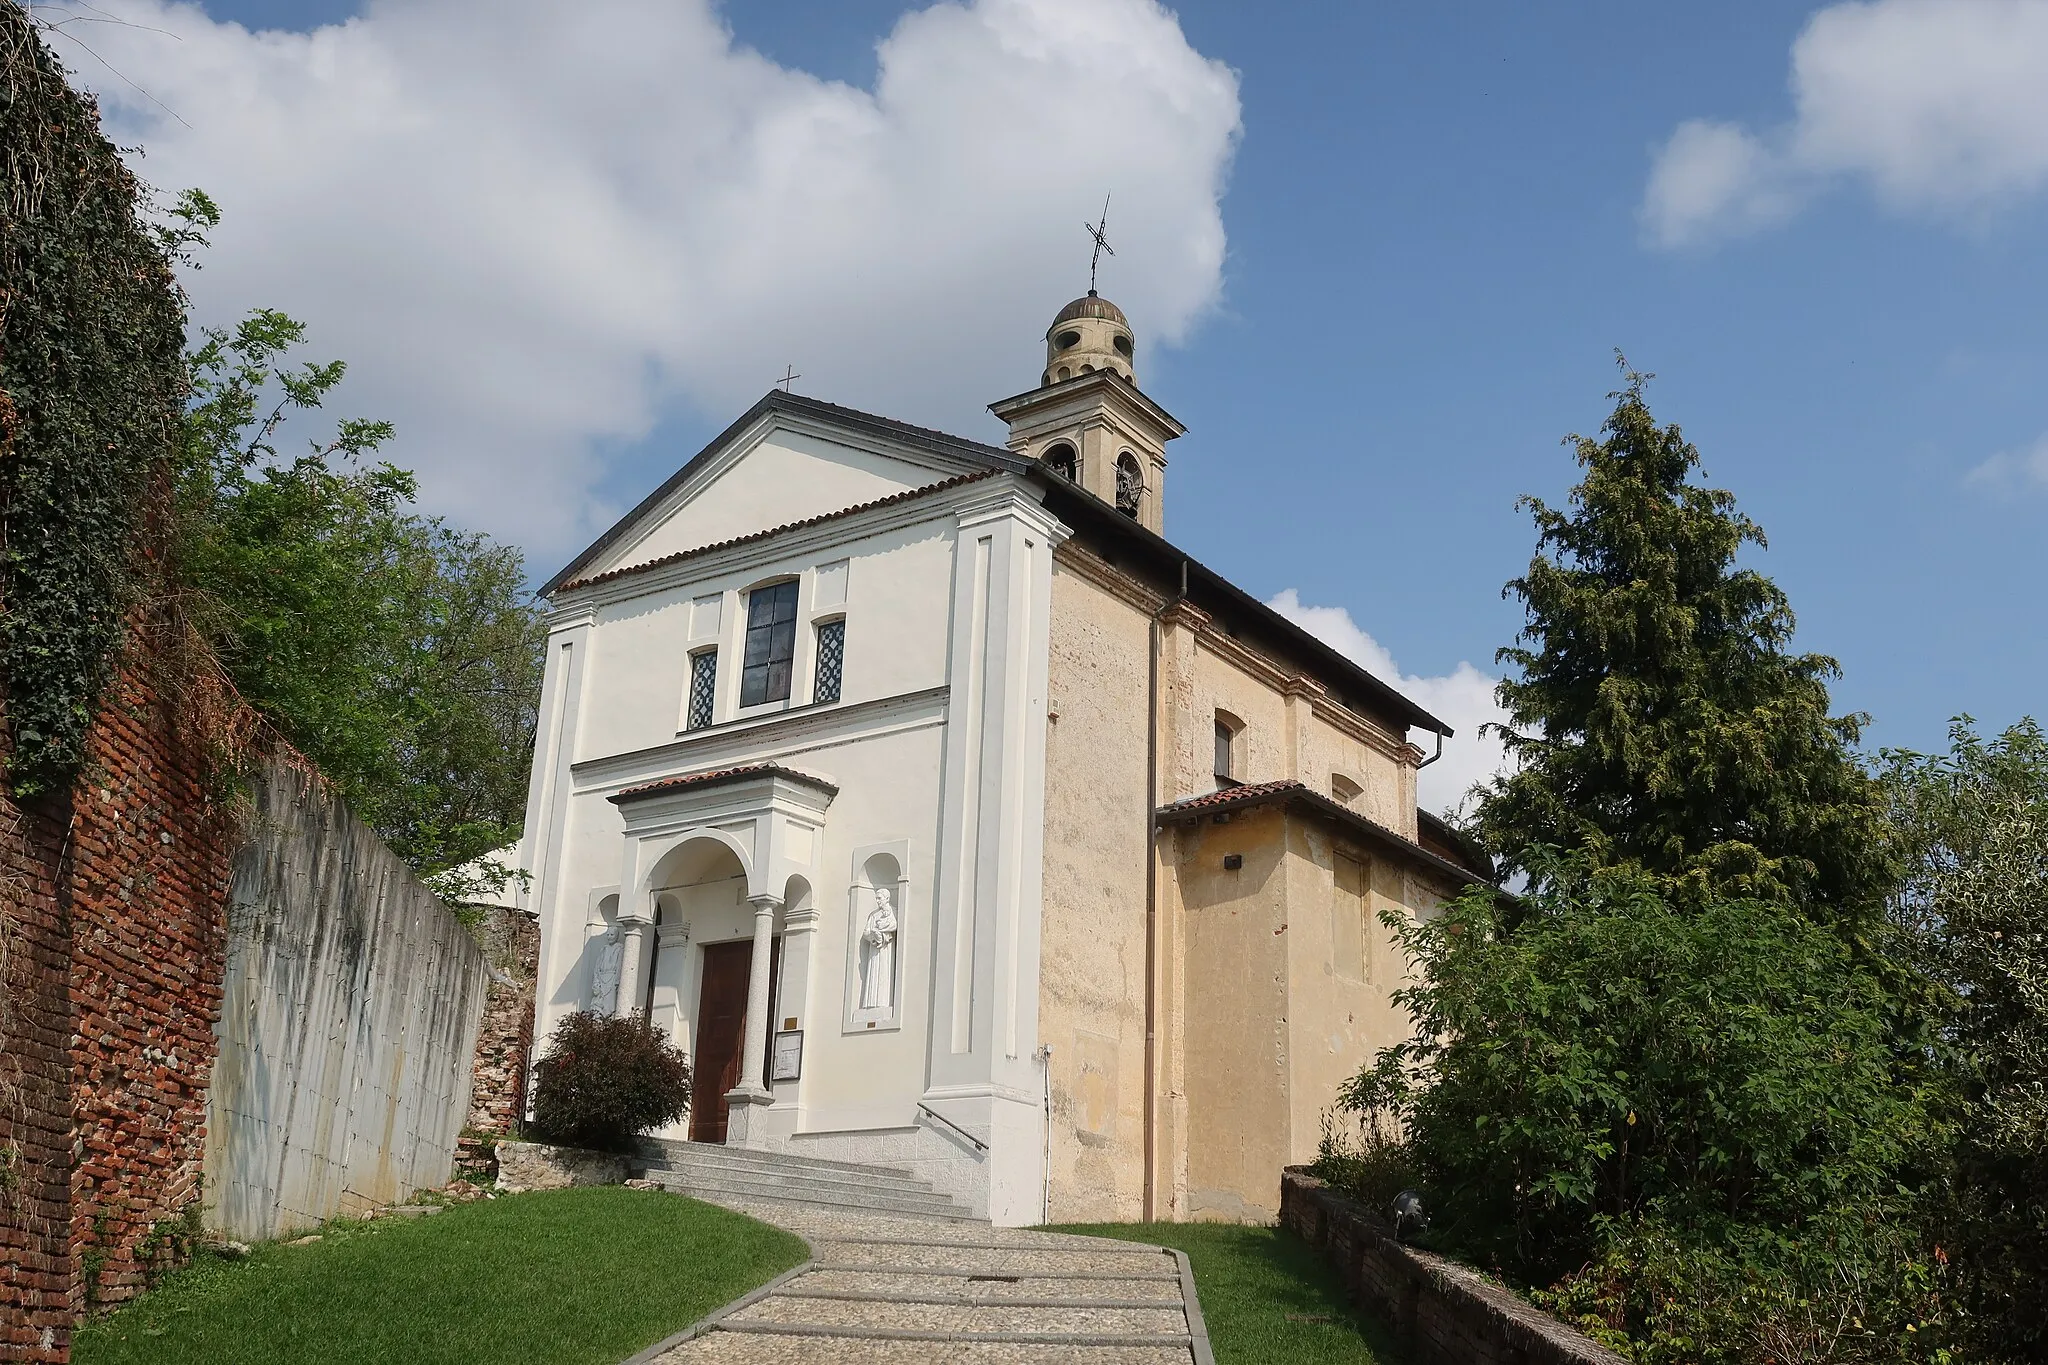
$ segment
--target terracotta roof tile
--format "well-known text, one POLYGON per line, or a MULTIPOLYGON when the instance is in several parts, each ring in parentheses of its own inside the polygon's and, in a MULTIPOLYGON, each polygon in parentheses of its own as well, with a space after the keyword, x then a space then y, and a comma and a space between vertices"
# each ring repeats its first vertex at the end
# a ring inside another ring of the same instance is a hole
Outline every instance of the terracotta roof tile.
POLYGON ((1257 784, 1239 785, 1221 788, 1213 792, 1190 798, 1161 807, 1158 813, 1162 819, 1180 813, 1240 802, 1251 803, 1290 791, 1307 791, 1306 785, 1294 780, 1283 780, 1257 784))
POLYGON ((1189 820, 1209 811, 1219 812, 1268 803, 1297 804, 1320 816, 1466 882, 1486 881, 1472 869, 1453 862, 1294 779, 1224 788, 1157 808, 1156 819, 1162 824, 1189 820))
POLYGON ((987 470, 957 476, 940 482, 911 489, 882 498, 741 536, 677 552, 638 564, 623 567, 560 584, 554 591, 565 592, 646 572, 727 548, 751 543, 878 508, 893 505, 995 476, 1005 470, 987 470))
POLYGON ((809 774, 776 763, 757 763, 684 775, 626 789, 607 799, 614 803, 696 787, 715 785, 756 776, 780 776, 836 794, 836 785, 809 774))

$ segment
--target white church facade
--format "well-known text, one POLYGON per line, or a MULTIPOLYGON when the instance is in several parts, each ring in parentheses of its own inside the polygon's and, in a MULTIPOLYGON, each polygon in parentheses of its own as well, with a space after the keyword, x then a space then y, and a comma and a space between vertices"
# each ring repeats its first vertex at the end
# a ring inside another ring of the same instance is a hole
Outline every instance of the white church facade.
POLYGON ((1166 445, 1183 429, 1136 386, 1129 323, 1092 290, 1054 320, 1040 384, 991 407, 1012 431, 1004 449, 773 391, 548 583, 550 639, 521 863, 542 934, 535 1040, 577 1009, 642 1013, 693 1057, 692 1112, 666 1136, 909 1167, 1000 1225, 1086 1219, 1272 1217, 1281 1165, 1310 1158, 1337 1083, 1408 1029, 1389 997, 1405 970, 1377 912, 1422 913, 1489 869, 1414 803, 1415 774, 1445 725, 1177 549, 1162 536, 1166 445))

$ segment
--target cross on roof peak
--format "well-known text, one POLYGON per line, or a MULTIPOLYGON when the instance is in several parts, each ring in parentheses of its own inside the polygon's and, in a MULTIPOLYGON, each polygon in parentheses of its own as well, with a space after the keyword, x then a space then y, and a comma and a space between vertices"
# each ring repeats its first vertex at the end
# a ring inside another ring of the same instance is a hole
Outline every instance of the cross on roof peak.
POLYGON ((1096 224, 1084 224, 1084 229, 1091 237, 1093 244, 1088 294, 1093 297, 1097 292, 1097 276, 1100 258, 1105 252, 1111 256, 1115 254, 1106 237, 1106 222, 1110 196, 1106 194, 1100 222, 1096 224))

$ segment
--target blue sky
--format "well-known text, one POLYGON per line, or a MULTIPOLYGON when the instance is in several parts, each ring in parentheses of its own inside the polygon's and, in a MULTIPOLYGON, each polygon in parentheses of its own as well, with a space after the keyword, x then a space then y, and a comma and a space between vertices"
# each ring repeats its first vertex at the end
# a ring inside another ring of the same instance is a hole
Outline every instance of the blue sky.
MULTIPOLYGON (((1808 106, 1794 109, 1791 56, 1818 7, 1809 4, 1450 6, 1188 3, 1174 11, 1188 49, 1235 72, 1238 127, 1217 179, 1224 250, 1207 295, 1147 283, 1166 230, 1140 218, 1102 275, 1109 298, 1157 299, 1164 328, 1134 305, 1143 386, 1190 427, 1169 453, 1168 533, 1262 597, 1295 588, 1301 603, 1341 608, 1410 674, 1436 678, 1466 660, 1484 669, 1520 623, 1499 589, 1529 558, 1533 536, 1517 495, 1563 496, 1574 471, 1561 437, 1598 427, 1615 383, 1614 349, 1656 375, 1652 408, 1699 444, 1711 482, 1731 489, 1772 540, 1756 562, 1790 593, 1802 645, 1842 659, 1837 707, 1872 712, 1874 744, 1938 745, 1949 715, 1969 710, 1991 726, 2042 711, 2047 504, 2048 423, 2048 173, 2034 144, 1961 186, 1939 168, 1976 152, 1933 152, 1934 169, 1878 139, 1886 118, 1823 88, 1830 50, 1815 38, 1808 106), (1660 156, 1686 121, 1698 119, 1748 177, 1733 191, 1691 162, 1708 201, 1662 242, 1645 197, 1660 156)), ((1036 338, 1006 312, 1008 381, 950 406, 873 390, 801 331, 778 338, 728 384, 658 387, 639 426, 591 436, 588 481, 606 508, 628 505, 726 423, 788 361, 820 380, 800 390, 994 438, 998 429, 958 415, 1033 382, 1036 338)), ((867 89, 904 6, 856 0, 738 0, 721 8, 736 40, 781 67, 867 89)), ((1070 196, 1044 206, 1042 277, 1043 316, 1085 286, 1087 247, 1074 207, 1113 189, 1158 200, 1137 170, 1079 167, 1070 196)), ((210 0, 212 18, 302 30, 349 16, 351 7, 210 0)), ((891 322, 943 338, 957 290, 940 289, 891 322)), ((582 532, 511 530, 471 521, 527 541, 546 572, 582 532)), ((1922 20, 1969 19, 1973 0, 1926 0, 1922 20)), ((1172 159, 1172 140, 1149 125, 1133 155, 1172 159)), ((2019 54, 2048 88, 2048 46, 2019 54)), ((1090 100, 1085 80, 1055 92, 1066 105, 1090 100)), ((2035 0, 1984 0, 2008 19, 2035 0)), ((1892 99, 1879 52, 1874 101, 1892 99)))

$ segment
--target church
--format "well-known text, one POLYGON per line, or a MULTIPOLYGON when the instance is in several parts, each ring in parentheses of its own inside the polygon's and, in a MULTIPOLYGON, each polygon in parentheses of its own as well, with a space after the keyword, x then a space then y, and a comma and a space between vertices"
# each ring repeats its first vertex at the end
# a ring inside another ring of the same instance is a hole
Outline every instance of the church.
POLYGON ((551 628, 520 865, 541 933, 535 1040, 574 1010, 642 1014, 692 1056, 691 1112, 663 1137, 909 1169, 992 1223, 1274 1218, 1282 1166, 1312 1158, 1337 1085, 1410 1028, 1391 996, 1407 970, 1380 913, 1419 917, 1492 869, 1416 800, 1416 777, 1451 731, 1427 711, 1180 550, 1165 536, 1167 446, 1184 428, 1137 385, 1135 336, 1123 312, 1091 290, 1054 317, 1036 385, 989 405, 1010 432, 1003 449, 774 389, 545 585, 551 628))

